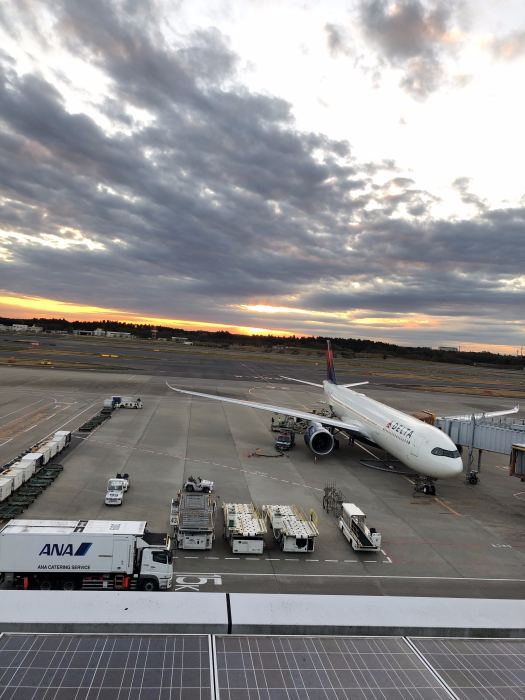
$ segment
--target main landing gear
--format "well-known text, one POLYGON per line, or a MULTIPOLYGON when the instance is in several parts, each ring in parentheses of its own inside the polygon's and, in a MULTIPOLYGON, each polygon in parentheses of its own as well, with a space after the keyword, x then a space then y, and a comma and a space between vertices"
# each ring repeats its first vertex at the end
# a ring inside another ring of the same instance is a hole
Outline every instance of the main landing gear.
POLYGON ((426 477, 418 475, 419 476, 415 476, 414 489, 414 494, 418 493, 422 493, 426 495, 436 496, 435 478, 431 477, 426 477))

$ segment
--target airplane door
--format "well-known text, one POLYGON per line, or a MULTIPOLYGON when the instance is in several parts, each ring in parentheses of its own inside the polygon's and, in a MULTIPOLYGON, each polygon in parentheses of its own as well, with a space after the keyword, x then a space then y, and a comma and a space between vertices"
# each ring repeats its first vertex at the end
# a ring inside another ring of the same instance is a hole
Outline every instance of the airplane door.
POLYGON ((410 455, 416 457, 417 457, 419 453, 420 440, 417 436, 413 435, 411 439, 410 446, 410 455))

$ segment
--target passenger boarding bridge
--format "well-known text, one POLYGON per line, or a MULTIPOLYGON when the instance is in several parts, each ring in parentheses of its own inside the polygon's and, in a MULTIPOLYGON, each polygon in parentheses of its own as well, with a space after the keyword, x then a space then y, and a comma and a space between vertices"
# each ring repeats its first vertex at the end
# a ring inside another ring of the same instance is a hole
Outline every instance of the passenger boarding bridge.
MULTIPOLYGON (((486 417, 477 418, 473 416, 469 419, 463 418, 436 418, 434 425, 446 433, 458 446, 468 447, 467 474, 477 475, 480 470, 483 451, 509 455, 510 459, 509 473, 525 480, 525 420, 513 417, 485 418, 486 417), (475 448, 478 452, 477 469, 473 471, 474 455, 475 448)), ((475 479, 470 483, 476 483, 475 479)))

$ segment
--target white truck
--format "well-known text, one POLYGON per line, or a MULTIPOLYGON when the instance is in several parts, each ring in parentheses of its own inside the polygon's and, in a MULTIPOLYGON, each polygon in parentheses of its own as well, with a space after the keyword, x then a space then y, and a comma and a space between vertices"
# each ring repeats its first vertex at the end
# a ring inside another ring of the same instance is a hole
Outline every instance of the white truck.
POLYGON ((107 489, 105 500, 105 505, 122 505, 124 493, 128 491, 129 485, 129 474, 125 473, 117 473, 116 476, 108 480, 107 489))
POLYGON ((362 510, 352 503, 342 503, 342 515, 339 520, 339 527, 345 537, 350 543, 355 551, 378 551, 381 547, 381 534, 373 528, 368 528, 365 523, 366 516, 362 510))
POLYGON ((16 520, 7 523, 0 531, 0 577, 10 579, 16 588, 48 590, 52 589, 125 590, 138 589, 148 591, 170 590, 173 576, 170 538, 164 534, 149 533, 145 521, 102 521, 16 520))

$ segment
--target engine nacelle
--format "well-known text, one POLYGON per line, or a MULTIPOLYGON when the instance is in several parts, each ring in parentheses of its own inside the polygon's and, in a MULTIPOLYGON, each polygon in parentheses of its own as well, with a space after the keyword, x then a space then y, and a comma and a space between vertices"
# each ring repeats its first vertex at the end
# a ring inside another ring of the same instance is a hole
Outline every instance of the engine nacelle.
POLYGON ((316 422, 310 424, 304 435, 305 442, 313 453, 321 456, 330 454, 334 448, 334 436, 320 423, 316 422))

